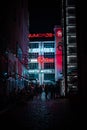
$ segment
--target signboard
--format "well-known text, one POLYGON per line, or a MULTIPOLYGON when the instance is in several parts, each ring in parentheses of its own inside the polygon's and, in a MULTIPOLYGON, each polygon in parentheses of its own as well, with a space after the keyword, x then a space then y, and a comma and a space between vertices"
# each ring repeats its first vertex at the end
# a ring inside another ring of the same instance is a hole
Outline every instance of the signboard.
POLYGON ((31 38, 41 38, 46 37, 44 38, 50 37, 54 37, 54 34, 52 33, 42 33, 34 34, 36 33, 32 34, 28 34, 28 37, 31 38))

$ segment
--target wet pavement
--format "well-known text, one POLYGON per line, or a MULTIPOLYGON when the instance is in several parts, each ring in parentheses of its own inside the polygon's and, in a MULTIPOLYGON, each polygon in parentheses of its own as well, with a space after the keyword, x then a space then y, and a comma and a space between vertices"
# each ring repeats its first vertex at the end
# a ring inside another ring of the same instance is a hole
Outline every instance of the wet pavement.
POLYGON ((42 94, 38 96, 33 98, 33 100, 31 100, 21 103, 16 104, 16 105, 11 108, 6 112, 0 115, 0 127, 3 129, 21 129, 21 128, 25 130, 27 129, 30 130, 65 130, 72 130, 82 128, 80 127, 85 128, 85 121, 83 124, 82 121, 85 120, 81 118, 84 117, 84 116, 80 109, 78 104, 76 103, 71 103, 69 99, 66 98, 50 99, 49 96, 47 100, 45 97, 45 93, 43 92, 42 94))

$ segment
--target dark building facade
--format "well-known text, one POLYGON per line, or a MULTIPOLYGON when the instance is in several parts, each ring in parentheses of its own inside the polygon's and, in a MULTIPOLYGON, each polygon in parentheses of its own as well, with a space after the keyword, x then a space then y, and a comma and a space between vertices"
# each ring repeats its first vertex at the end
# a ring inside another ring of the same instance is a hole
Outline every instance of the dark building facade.
MULTIPOLYGON (((86 91, 87 93, 86 85, 86 81, 87 67, 86 48, 86 40, 87 42, 86 33, 86 28, 87 28, 86 24, 87 20, 85 18, 86 9, 86 5, 85 2, 72 0, 62 0, 63 5, 62 12, 62 21, 64 36, 63 42, 64 41, 64 58, 65 74, 65 82, 66 86, 70 86, 69 85, 67 81, 69 80, 67 73, 69 69, 68 69, 70 64, 71 56, 74 55, 75 55, 76 59, 74 58, 72 65, 74 65, 76 68, 75 72, 77 77, 77 83, 78 95, 82 98, 80 99, 85 99, 86 95, 87 97, 86 91), (68 58, 69 54, 70 52, 70 58, 68 58)), ((67 87, 66 88, 66 93, 67 91, 67 87)))
MULTIPOLYGON (((1 44, 0 51, 0 60, 1 58, 0 65, 0 82, 1 84, 3 77, 6 81, 6 93, 8 93, 8 94, 13 91, 14 87, 18 87, 19 86, 21 90, 24 86, 24 77, 26 77, 26 73, 28 65, 28 59, 27 61, 28 53, 28 40, 29 40, 27 36, 29 33, 29 22, 28 5, 28 1, 26 0, 22 0, 16 1, 14 0, 9 2, 8 1, 4 2, 4 0, 0 5, 0 46, 1 44)), ((3 93, 1 90, 0 92, 3 93)))
POLYGON ((64 60, 63 64, 64 70, 66 89, 66 94, 71 93, 71 91, 74 92, 78 92, 78 70, 77 55, 77 35, 76 28, 77 30, 76 23, 76 2, 73 0, 62 0, 62 19, 63 35, 63 42, 64 46, 63 51, 63 62, 64 60))

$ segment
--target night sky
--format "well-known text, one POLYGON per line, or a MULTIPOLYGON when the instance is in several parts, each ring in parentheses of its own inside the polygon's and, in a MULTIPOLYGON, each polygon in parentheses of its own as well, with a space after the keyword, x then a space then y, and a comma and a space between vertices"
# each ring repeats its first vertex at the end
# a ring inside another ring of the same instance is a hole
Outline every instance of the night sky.
POLYGON ((39 1, 38 3, 38 0, 37 1, 36 3, 35 0, 29 0, 29 20, 30 24, 29 31, 31 33, 40 33, 53 32, 53 29, 55 25, 60 25, 61 23, 61 0, 56 0, 52 2, 53 1, 47 1, 49 2, 43 1, 39 1))

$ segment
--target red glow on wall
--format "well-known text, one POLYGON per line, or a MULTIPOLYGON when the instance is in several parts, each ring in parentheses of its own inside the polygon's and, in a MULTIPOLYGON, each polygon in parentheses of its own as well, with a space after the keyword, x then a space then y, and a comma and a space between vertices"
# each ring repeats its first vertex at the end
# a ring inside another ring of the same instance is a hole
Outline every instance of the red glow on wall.
POLYGON ((37 59, 37 60, 39 63, 43 63, 44 61, 44 57, 43 56, 39 56, 37 59))
POLYGON ((61 54, 63 54, 62 50, 63 52, 63 48, 62 37, 62 28, 60 27, 56 27, 54 28, 55 36, 55 44, 56 42, 55 46, 56 48, 55 52, 56 50, 55 55, 56 53, 55 58, 55 64, 56 76, 56 80, 57 80, 62 77, 59 76, 62 71, 62 66, 63 68, 62 64, 63 66, 63 55, 61 54))
POLYGON ((45 63, 43 62, 50 63, 50 62, 53 63, 54 62, 54 58, 44 58, 43 56, 39 56, 37 60, 38 60, 39 63, 45 63))
POLYGON ((58 42, 57 44, 59 44, 56 49, 56 60, 57 68, 60 72, 60 69, 62 72, 62 45, 61 47, 59 43, 61 42, 60 41, 56 41, 58 42))
POLYGON ((42 33, 34 34, 36 33, 32 34, 28 34, 28 37, 31 38, 38 38, 45 37, 45 38, 49 37, 53 37, 55 35, 52 33, 42 33))
POLYGON ((56 33, 56 36, 60 38, 62 37, 62 29, 58 29, 56 33))
POLYGON ((62 70, 62 51, 58 50, 57 49, 57 54, 56 58, 57 68, 58 70, 62 70))
POLYGON ((53 64, 54 60, 53 58, 46 58, 45 57, 44 62, 50 63, 48 62, 52 62, 53 64))

